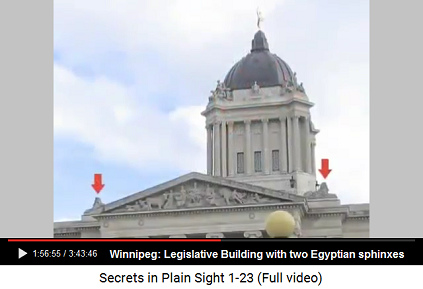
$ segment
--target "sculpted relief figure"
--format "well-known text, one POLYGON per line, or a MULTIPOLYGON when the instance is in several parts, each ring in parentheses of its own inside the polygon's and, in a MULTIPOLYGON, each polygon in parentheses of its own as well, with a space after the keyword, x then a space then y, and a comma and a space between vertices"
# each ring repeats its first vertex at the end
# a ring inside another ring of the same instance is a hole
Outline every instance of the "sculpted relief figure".
POLYGON ((225 201, 226 205, 238 204, 242 204, 244 203, 243 198, 243 196, 235 190, 231 190, 226 188, 222 188, 221 193, 221 194, 225 201))
POLYGON ((261 195, 257 193, 253 194, 250 194, 248 197, 247 202, 250 204, 268 203, 278 202, 278 199, 265 196, 261 195))
POLYGON ((216 197, 217 197, 214 189, 212 188, 211 188, 209 184, 207 184, 206 191, 206 200, 208 204, 213 206, 217 206, 218 204, 216 197))
POLYGON ((201 191, 199 190, 197 186, 197 182, 194 182, 193 188, 189 189, 187 199, 188 197, 187 204, 187 205, 191 207, 196 206, 200 206, 202 201, 203 196, 201 195, 201 191))
POLYGON ((261 201, 261 196, 257 193, 253 193, 255 194, 249 194, 248 198, 248 202, 249 204, 253 204, 260 203, 261 201))
POLYGON ((132 205, 127 205, 125 208, 126 211, 137 211, 141 210, 141 206, 139 201, 136 202, 132 205))
MULTIPOLYGON (((255 193, 246 192, 227 187, 213 187, 213 185, 200 182, 199 187, 197 182, 180 184, 180 187, 175 190, 171 189, 163 194, 147 197, 130 204, 117 209, 113 212, 123 212, 146 211, 169 209, 176 209, 217 206, 228 206, 254 204, 278 202, 278 199, 255 193)), ((322 185, 321 191, 327 189, 326 184, 322 185)), ((100 200, 97 200, 98 206, 100 206, 100 200)))
POLYGON ((209 97, 209 100, 212 100, 216 98, 224 99, 228 98, 228 97, 230 93, 230 89, 225 86, 226 85, 219 80, 218 79, 216 89, 213 91, 211 91, 212 95, 213 96, 209 97))
POLYGON ((187 192, 184 187, 185 186, 181 186, 180 191, 174 194, 173 197, 174 198, 176 207, 179 208, 184 207, 186 203, 187 197, 187 192))
POLYGON ((131 205, 127 205, 125 208, 125 211, 140 211, 147 210, 148 208, 145 203, 144 201, 136 201, 135 203, 131 205))
POLYGON ((147 206, 149 210, 156 209, 163 209, 167 202, 169 198, 169 194, 165 193, 165 194, 155 197, 147 197, 145 200, 147 206))
POLYGON ((244 203, 243 198, 244 196, 236 191, 237 190, 233 190, 231 194, 231 199, 237 203, 242 204, 244 203))

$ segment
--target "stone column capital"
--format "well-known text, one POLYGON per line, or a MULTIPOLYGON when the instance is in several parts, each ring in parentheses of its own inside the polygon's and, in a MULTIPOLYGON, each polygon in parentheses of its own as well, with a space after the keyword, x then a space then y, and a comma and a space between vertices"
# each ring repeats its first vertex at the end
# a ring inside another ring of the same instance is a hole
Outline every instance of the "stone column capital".
POLYGON ((220 125, 221 123, 220 119, 219 121, 215 121, 214 120, 213 125, 220 125))
POLYGON ((251 120, 244 120, 244 124, 249 125, 251 124, 251 120))
POLYGON ((268 118, 264 118, 260 120, 263 122, 261 123, 268 123, 269 121, 269 119, 268 118))
POLYGON ((227 121, 228 126, 233 126, 234 125, 234 121, 227 121))
POLYGON ((284 122, 286 119, 286 117, 279 117, 279 121, 284 122))

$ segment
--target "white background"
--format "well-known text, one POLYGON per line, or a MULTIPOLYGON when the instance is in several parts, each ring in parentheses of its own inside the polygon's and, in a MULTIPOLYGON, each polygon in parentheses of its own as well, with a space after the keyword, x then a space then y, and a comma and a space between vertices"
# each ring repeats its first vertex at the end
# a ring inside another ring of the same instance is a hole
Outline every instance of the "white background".
POLYGON ((353 288, 382 288, 378 286, 389 286, 383 288, 423 288, 420 276, 423 271, 421 266, 5 266, 0 269, 0 288, 62 288, 82 289, 105 288, 167 288, 236 288, 274 288, 311 288, 315 287, 340 289, 353 288), (322 277, 322 284, 290 284, 284 279, 283 283, 275 284, 266 283, 261 287, 255 279, 253 284, 241 284, 237 281, 231 284, 228 274, 253 273, 255 278, 261 271, 270 273, 283 272, 284 275, 293 273, 316 274, 320 273, 322 277), (224 273, 226 279, 224 284, 214 284, 209 286, 197 283, 183 284, 160 283, 161 274, 168 272, 191 274, 204 272, 209 274, 218 273, 224 273), (159 283, 152 284, 146 283, 115 284, 100 283, 100 273, 115 274, 148 274, 148 272, 159 275, 159 283))

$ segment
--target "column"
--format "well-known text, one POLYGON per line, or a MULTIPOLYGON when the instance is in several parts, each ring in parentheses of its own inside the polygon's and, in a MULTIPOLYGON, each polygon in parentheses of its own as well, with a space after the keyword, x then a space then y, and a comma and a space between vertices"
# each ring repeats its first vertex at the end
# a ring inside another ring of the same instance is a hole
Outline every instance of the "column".
POLYGON ((310 129, 311 131, 310 122, 310 118, 308 117, 306 118, 305 119, 305 144, 306 142, 305 148, 306 166, 305 170, 306 172, 311 174, 312 173, 311 156, 311 144, 310 139, 311 141, 310 134, 310 129))
POLYGON ((208 233, 206 234, 206 238, 224 238, 224 234, 219 232, 215 232, 217 233, 208 233))
POLYGON ((299 116, 294 116, 293 119, 293 124, 294 144, 293 146, 294 150, 294 156, 295 154, 294 161, 294 171, 300 171, 301 169, 301 154, 300 156, 301 148, 300 137, 299 120, 299 116))
POLYGON ((244 233, 244 238, 262 238, 263 236, 262 232, 260 231, 247 231, 245 232, 244 233))
POLYGON ((316 144, 315 141, 312 141, 311 144, 311 161, 312 171, 313 175, 316 175, 316 171, 315 158, 315 148, 316 144))
POLYGON ((294 159, 293 148, 293 142, 292 125, 292 121, 291 117, 287 117, 287 137, 288 143, 287 141, 288 149, 288 172, 293 172, 294 170, 294 162, 293 157, 294 159))
POLYGON ((263 150, 264 166, 264 170, 263 170, 265 174, 270 174, 271 170, 270 165, 269 142, 268 123, 268 119, 262 119, 263 129, 263 150))
POLYGON ((234 167, 235 154, 234 153, 234 144, 233 140, 234 136, 234 122, 230 121, 231 122, 228 122, 228 165, 228 175, 230 176, 234 176, 235 172, 234 167))
POLYGON ((295 238, 300 238, 302 235, 301 216, 301 213, 297 211, 296 211, 292 213, 293 218, 294 216, 295 223, 294 236, 291 236, 295 238))
POLYGON ((220 138, 220 123, 218 122, 217 121, 214 125, 213 129, 214 135, 214 175, 216 176, 220 176, 221 174, 221 156, 220 149, 221 145, 220 138))
POLYGON ((227 176, 227 143, 226 126, 226 122, 222 121, 221 126, 222 131, 221 134, 222 139, 221 144, 221 156, 222 176, 225 177, 227 176))
POLYGON ((207 134, 207 173, 208 175, 212 175, 213 173, 213 132, 211 124, 206 126, 207 134))
POLYGON ((245 162, 244 160, 245 168, 244 167, 246 174, 251 174, 252 170, 251 171, 252 167, 251 161, 252 163, 251 140, 251 121, 250 120, 244 121, 245 127, 245 145, 246 149, 245 154, 245 162))
POLYGON ((280 158, 280 168, 281 172, 288 172, 288 162, 287 155, 288 153, 287 148, 286 129, 286 118, 280 118, 280 122, 281 142, 281 147, 280 145, 281 151, 279 156, 280 158))

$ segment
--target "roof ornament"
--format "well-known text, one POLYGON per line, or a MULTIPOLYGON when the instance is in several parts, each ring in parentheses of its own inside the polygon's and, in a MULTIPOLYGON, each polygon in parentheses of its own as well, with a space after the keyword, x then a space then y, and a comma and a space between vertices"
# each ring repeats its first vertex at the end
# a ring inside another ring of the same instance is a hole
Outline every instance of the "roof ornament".
POLYGON ((97 210, 104 211, 105 205, 101 200, 99 197, 96 197, 93 204, 91 208, 85 211, 84 213, 89 213, 89 212, 97 210))
POLYGON ((262 13, 258 7, 257 9, 257 26, 260 31, 261 28, 261 24, 264 20, 264 18, 262 14, 262 13))
POLYGON ((318 190, 314 191, 305 192, 304 197, 313 199, 318 198, 334 198, 338 197, 334 194, 329 193, 329 190, 327 184, 324 182, 320 184, 320 188, 318 190))
POLYGON ((260 90, 260 87, 257 83, 257 81, 255 81, 253 87, 252 85, 252 90, 254 94, 258 94, 260 90))
POLYGON ((212 95, 210 98, 210 100, 218 98, 222 99, 226 99, 229 95, 229 91, 230 89, 225 86, 224 82, 222 82, 219 80, 217 80, 217 84, 215 90, 213 90, 211 91, 212 95))
POLYGON ((305 93, 305 91, 302 81, 299 86, 298 85, 297 90, 303 93, 305 93))

